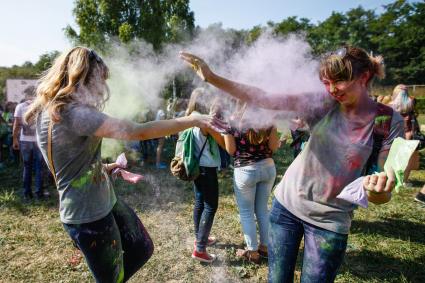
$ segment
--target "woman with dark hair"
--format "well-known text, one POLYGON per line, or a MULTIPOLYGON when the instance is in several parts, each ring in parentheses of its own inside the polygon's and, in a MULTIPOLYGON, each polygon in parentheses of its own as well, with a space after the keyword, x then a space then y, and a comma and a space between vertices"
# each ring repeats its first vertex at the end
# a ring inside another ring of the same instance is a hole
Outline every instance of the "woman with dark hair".
POLYGON ((207 127, 212 125, 213 119, 206 115, 194 115, 171 120, 154 121, 140 124, 113 118, 103 114, 101 110, 109 95, 107 84, 108 69, 104 62, 94 51, 84 47, 75 47, 57 58, 52 66, 40 80, 36 91, 37 97, 26 114, 26 121, 36 121, 37 142, 53 176, 59 193, 59 206, 60 218, 66 231, 83 254, 96 282, 125 282, 151 257, 153 250, 153 243, 147 231, 134 211, 115 195, 114 188, 109 176, 112 170, 117 168, 117 164, 101 164, 101 145, 103 137, 127 140, 140 140, 156 138, 175 133, 193 126, 207 127))
POLYGON ((333 282, 344 257, 352 217, 355 206, 336 197, 344 187, 361 176, 372 155, 374 166, 381 173, 364 176, 363 186, 371 203, 381 204, 389 201, 395 180, 394 171, 382 172, 393 139, 403 135, 403 122, 401 116, 390 108, 375 102, 369 97, 369 85, 374 77, 382 78, 384 74, 383 58, 370 55, 361 48, 346 46, 324 57, 320 65, 319 75, 328 93, 316 94, 321 96, 323 103, 319 105, 312 105, 312 111, 305 111, 305 101, 302 94, 270 94, 258 88, 226 79, 212 72, 206 63, 200 58, 188 53, 181 53, 181 58, 191 65, 202 79, 235 97, 250 104, 269 109, 295 111, 298 116, 306 121, 310 129, 310 138, 305 147, 289 167, 275 190, 275 196, 270 214, 269 249, 269 282, 293 282, 294 270, 301 239, 304 237, 304 252, 301 282, 333 282), (381 123, 388 126, 383 131, 384 137, 379 141, 374 139, 374 128, 381 123))

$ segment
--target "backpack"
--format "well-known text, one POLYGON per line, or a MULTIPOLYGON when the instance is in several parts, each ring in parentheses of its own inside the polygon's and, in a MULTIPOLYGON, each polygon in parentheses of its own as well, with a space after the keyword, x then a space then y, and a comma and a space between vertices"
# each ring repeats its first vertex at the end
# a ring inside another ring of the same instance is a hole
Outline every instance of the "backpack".
POLYGON ((373 131, 372 136, 373 134, 373 145, 372 152, 363 170, 363 176, 372 174, 378 171, 378 158, 380 150, 382 147, 383 140, 388 137, 389 133, 390 133, 392 117, 393 113, 393 109, 390 107, 380 103, 378 103, 377 113, 374 120, 373 131))
POLYGON ((183 181, 193 181, 198 177, 200 173, 199 166, 199 162, 206 144, 208 141, 208 136, 207 136, 200 152, 198 156, 195 156, 195 143, 193 133, 193 127, 180 133, 176 145, 175 155, 170 164, 170 168, 172 175, 183 181))

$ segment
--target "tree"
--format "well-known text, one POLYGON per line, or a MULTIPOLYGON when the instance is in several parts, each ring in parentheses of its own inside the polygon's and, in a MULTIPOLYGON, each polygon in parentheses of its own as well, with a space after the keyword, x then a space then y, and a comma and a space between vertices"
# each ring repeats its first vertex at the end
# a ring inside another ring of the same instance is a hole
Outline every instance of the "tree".
POLYGON ((73 12, 80 31, 78 34, 72 27, 68 26, 64 29, 66 34, 73 42, 83 44, 103 50, 111 40, 117 39, 124 43, 127 43, 134 39, 143 39, 152 44, 155 50, 159 50, 164 42, 179 42, 192 36, 194 28, 194 14, 189 9, 189 0, 76 0, 73 12))
POLYGON ((375 26, 378 31, 376 36, 372 38, 373 42, 378 46, 378 52, 384 55, 385 62, 387 67, 387 74, 386 83, 395 83, 418 84, 425 83, 425 29, 424 25, 425 21, 425 3, 421 2, 413 3, 404 0, 400 0, 385 6, 385 11, 379 18, 375 26))

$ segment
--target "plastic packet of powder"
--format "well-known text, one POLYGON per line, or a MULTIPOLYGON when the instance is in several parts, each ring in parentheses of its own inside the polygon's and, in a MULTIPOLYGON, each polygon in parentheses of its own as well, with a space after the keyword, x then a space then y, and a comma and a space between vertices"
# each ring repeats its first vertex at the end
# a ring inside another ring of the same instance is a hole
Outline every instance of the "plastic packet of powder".
POLYGON ((344 188, 336 198, 341 199, 360 206, 364 208, 368 208, 368 200, 367 195, 363 187, 363 181, 364 177, 360 177, 355 180, 346 186, 344 188))
POLYGON ((126 168, 128 162, 126 158, 125 153, 121 153, 117 158, 115 162, 116 163, 120 166, 120 168, 116 168, 113 170, 112 175, 115 180, 118 175, 120 175, 126 181, 135 184, 142 180, 143 180, 143 176, 135 173, 129 172, 121 168, 126 168))
POLYGON ((404 173, 411 157, 420 142, 416 140, 406 140, 399 137, 394 140, 392 144, 386 161, 384 165, 384 169, 387 170, 391 167, 393 169, 396 177, 396 181, 395 190, 398 193, 403 186, 404 173))

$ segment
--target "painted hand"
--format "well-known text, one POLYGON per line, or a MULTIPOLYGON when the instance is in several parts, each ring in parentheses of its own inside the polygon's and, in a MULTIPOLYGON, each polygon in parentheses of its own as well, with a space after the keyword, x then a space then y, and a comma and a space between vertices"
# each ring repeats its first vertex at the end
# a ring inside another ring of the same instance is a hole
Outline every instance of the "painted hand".
POLYGON ((205 62, 204 60, 192 54, 181 51, 179 54, 180 58, 185 61, 188 65, 192 67, 192 68, 196 73, 203 81, 207 81, 208 76, 212 73, 209 67, 205 62))
POLYGON ((365 177, 363 181, 363 185, 365 189, 366 190, 373 193, 387 193, 392 191, 395 185, 395 175, 393 170, 388 170, 388 171, 366 176, 365 177))
POLYGON ((223 121, 219 119, 214 115, 191 115, 191 116, 194 120, 196 126, 200 128, 207 127, 212 129, 217 132, 223 133, 227 131, 229 127, 228 124, 223 121))

